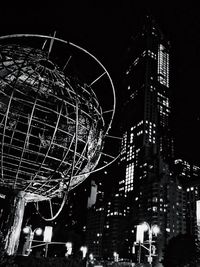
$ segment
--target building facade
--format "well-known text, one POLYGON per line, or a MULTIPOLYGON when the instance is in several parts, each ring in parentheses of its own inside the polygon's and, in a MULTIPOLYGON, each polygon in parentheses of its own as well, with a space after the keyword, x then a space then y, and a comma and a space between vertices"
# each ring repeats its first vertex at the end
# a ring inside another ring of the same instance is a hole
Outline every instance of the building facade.
POLYGON ((93 255, 96 258, 101 258, 102 256, 102 248, 103 244, 102 239, 105 221, 105 207, 104 194, 104 190, 100 179, 99 181, 98 179, 98 186, 93 179, 91 182, 91 191, 90 195, 88 199, 87 222, 86 223, 86 244, 88 248, 88 253, 93 255))
MULTIPOLYGON (((157 224, 161 230, 156 242, 156 252, 159 256, 156 260, 161 260, 164 246, 170 238, 178 234, 186 232, 186 226, 185 211, 186 213, 185 193, 178 179, 175 177, 171 167, 173 156, 173 139, 171 133, 170 119, 171 113, 170 82, 170 44, 161 31, 159 27, 151 17, 147 16, 144 24, 141 30, 131 41, 127 56, 127 66, 124 81, 126 93, 123 116, 125 117, 122 129, 123 135, 121 154, 118 175, 119 184, 117 197, 123 197, 124 206, 119 208, 123 215, 121 226, 123 225, 116 236, 120 243, 127 247, 126 252, 119 256, 131 258, 137 261, 137 250, 134 256, 133 244, 136 237, 136 226, 146 221, 150 226, 157 224)), ((116 198, 113 194, 113 203, 116 203, 116 198)))
POLYGON ((177 177, 182 184, 185 191, 186 197, 186 225, 187 233, 188 233, 194 237, 196 242, 200 242, 200 208, 199 204, 200 198, 200 184, 199 180, 200 174, 200 167, 193 163, 182 159, 176 159, 174 162, 175 169, 177 177))
MULTIPOLYGON (((195 180, 196 184, 192 184, 193 180, 191 177, 199 178, 199 168, 181 160, 174 160, 174 149, 170 123, 172 110, 170 84, 170 44, 156 23, 151 17, 147 16, 143 26, 135 37, 131 39, 126 59, 126 68, 123 81, 125 94, 124 102, 124 109, 122 115, 122 138, 120 159, 109 171, 109 176, 113 176, 113 185, 109 197, 102 199, 101 189, 96 203, 90 211, 90 221, 100 222, 97 228, 92 230, 94 234, 90 241, 90 249, 96 251, 95 255, 107 259, 114 259, 114 253, 119 255, 119 258, 124 258, 138 262, 148 262, 147 252, 135 244, 137 232, 137 226, 146 221, 150 227, 157 224, 161 233, 152 237, 155 247, 155 256, 151 258, 155 266, 162 266, 163 250, 170 239, 180 234, 188 233, 196 236, 196 242, 200 236, 198 216, 198 208, 199 192, 198 179, 195 180), (178 163, 183 167, 177 169, 178 163)), ((149 237, 146 231, 143 237, 147 242, 149 237)), ((94 223, 86 230, 91 230, 94 223)))

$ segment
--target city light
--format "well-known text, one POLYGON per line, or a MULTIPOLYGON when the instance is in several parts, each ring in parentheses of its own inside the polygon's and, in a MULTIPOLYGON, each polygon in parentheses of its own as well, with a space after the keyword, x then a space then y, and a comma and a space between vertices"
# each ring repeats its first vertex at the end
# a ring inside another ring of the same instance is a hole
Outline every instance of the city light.
POLYGON ((145 226, 146 225, 137 225, 136 238, 136 242, 139 243, 143 243, 144 239, 144 232, 146 231, 145 226))
POLYGON ((159 232, 160 234, 160 227, 159 229, 158 225, 152 225, 150 228, 150 226, 147 222, 143 222, 141 225, 142 228, 144 232, 148 231, 148 230, 152 232, 152 235, 153 233, 156 237, 158 234, 159 232))
MULTIPOLYGON (((147 222, 143 222, 143 223, 137 226, 136 243, 135 241, 134 245, 139 245, 139 249, 138 262, 141 263, 141 247, 148 251, 147 260, 150 265, 151 267, 152 265, 153 257, 156 256, 156 246, 152 244, 156 242, 153 239, 153 235, 157 236, 160 232, 160 229, 158 225, 152 225, 150 226, 147 222), (144 232, 148 232, 148 240, 145 240, 144 242, 144 232)), ((135 249, 133 245, 132 251, 135 253, 135 249)))
POLYGON ((67 257, 72 254, 72 243, 70 242, 68 242, 65 244, 67 251, 65 254, 66 258, 67 257))
POLYGON ((27 235, 25 243, 23 247, 23 250, 22 255, 27 256, 30 254, 32 246, 32 243, 34 239, 34 235, 36 234, 38 236, 42 235, 42 229, 38 227, 33 230, 32 230, 31 226, 27 226, 23 228, 23 233, 27 235))
POLYGON ((47 243, 50 243, 51 241, 53 228, 50 226, 45 226, 44 235, 44 237, 43 241, 47 243))
POLYGON ((80 251, 82 251, 83 258, 85 258, 88 250, 86 246, 81 246, 80 251))
POLYGON ((38 236, 42 235, 43 231, 41 228, 38 228, 35 230, 35 234, 38 236))
POLYGON ((152 231, 155 236, 156 236, 160 233, 160 229, 157 225, 153 225, 152 227, 152 231))
POLYGON ((31 230, 30 226, 25 226, 27 227, 23 228, 23 232, 24 234, 28 234, 31 230))
POLYGON ((115 250, 113 253, 114 261, 117 262, 119 261, 119 255, 115 250))
POLYGON ((94 256, 91 252, 89 255, 89 260, 92 261, 94 260, 94 256))

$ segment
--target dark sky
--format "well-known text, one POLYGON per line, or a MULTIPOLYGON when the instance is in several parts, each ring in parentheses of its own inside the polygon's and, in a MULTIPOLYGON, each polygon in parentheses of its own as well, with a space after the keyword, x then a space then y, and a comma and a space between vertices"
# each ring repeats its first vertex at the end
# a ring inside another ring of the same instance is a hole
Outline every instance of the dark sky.
MULTIPOLYGON (((139 26, 145 13, 149 12, 154 16, 164 33, 170 40, 172 49, 171 60, 171 66, 173 71, 173 75, 171 81, 171 85, 173 100, 174 120, 173 124, 176 137, 176 142, 178 149, 182 155, 190 159, 194 158, 198 164, 198 155, 200 147, 200 132, 199 128, 200 120, 200 109, 198 92, 200 89, 199 83, 200 71, 199 58, 200 60, 200 18, 198 6, 191 3, 171 3, 160 1, 156 5, 155 0, 153 5, 147 4, 143 1, 91 1, 64 1, 49 1, 46 3, 42 1, 29 1, 23 2, 17 1, 13 1, 14 3, 4 1, 4 6, 1 7, 0 24, 0 35, 15 33, 39 33, 49 35, 56 31, 58 37, 75 43, 85 48, 95 55, 105 66, 112 76, 118 98, 121 89, 118 82, 120 72, 127 43, 131 35, 137 32, 139 26)), ((117 106, 120 103, 117 98, 117 106)))

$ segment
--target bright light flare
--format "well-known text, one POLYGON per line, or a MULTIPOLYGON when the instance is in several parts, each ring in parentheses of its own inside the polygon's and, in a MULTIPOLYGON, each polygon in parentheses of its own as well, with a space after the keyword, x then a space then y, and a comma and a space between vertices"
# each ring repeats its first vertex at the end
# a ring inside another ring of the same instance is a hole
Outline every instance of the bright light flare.
POLYGON ((41 236, 43 232, 41 228, 37 228, 35 231, 35 233, 37 236, 41 236))
POLYGON ((149 224, 146 222, 144 222, 140 225, 142 226, 142 230, 145 232, 149 230, 150 228, 149 224))
POLYGON ((91 252, 89 255, 90 262, 91 261, 95 260, 94 259, 94 256, 91 252))
POLYGON ((72 243, 70 242, 68 242, 65 244, 67 251, 66 255, 71 255, 72 253, 72 243))
POLYGON ((48 242, 47 243, 51 242, 53 228, 50 226, 45 226, 44 235, 44 242, 48 242))
POLYGON ((159 226, 155 225, 152 226, 152 231, 155 236, 156 236, 160 233, 160 229, 159 226))
POLYGON ((85 258, 88 250, 86 246, 81 246, 80 250, 82 251, 83 257, 84 258, 85 258))
POLYGON ((31 228, 28 226, 27 226, 23 228, 23 233, 25 234, 29 234, 31 232, 31 228))
POLYGON ((143 222, 141 225, 142 229, 144 232, 148 231, 152 231, 152 232, 156 237, 160 232, 160 227, 157 225, 152 225, 150 228, 150 226, 147 222, 143 222))

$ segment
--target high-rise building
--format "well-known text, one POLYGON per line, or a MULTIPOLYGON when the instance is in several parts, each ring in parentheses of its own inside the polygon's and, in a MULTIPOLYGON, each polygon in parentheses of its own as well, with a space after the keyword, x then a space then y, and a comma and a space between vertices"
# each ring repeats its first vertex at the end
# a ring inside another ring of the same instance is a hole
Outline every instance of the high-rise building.
MULTIPOLYGON (((118 175, 119 180, 118 197, 123 197, 125 201, 121 212, 123 212, 123 221, 127 222, 125 228, 123 222, 123 229, 117 231, 116 239, 122 238, 120 243, 127 244, 127 252, 125 256, 130 258, 137 225, 145 221, 150 225, 158 225, 160 229, 160 233, 157 239, 157 252, 161 260, 163 247, 168 240, 179 233, 184 233, 186 230, 185 211, 185 194, 181 185, 171 170, 171 164, 173 156, 173 139, 171 135, 170 121, 171 111, 170 86, 170 63, 169 59, 170 55, 170 44, 161 31, 159 27, 151 17, 147 15, 144 25, 135 38, 132 38, 127 57, 127 66, 124 80, 126 93, 124 118, 122 147, 118 175)), ((114 197, 112 203, 116 202, 114 197)))
MULTIPOLYGON (((116 242, 115 233, 113 239, 113 232, 118 231, 120 225, 115 225, 112 219, 114 213, 116 215, 115 205, 112 201, 112 207, 110 207, 111 203, 111 197, 114 191, 118 188, 116 182, 113 188, 111 181, 113 166, 111 167, 107 167, 107 169, 96 174, 91 181, 91 186, 90 195, 88 199, 87 221, 86 224, 86 244, 88 248, 88 253, 92 254, 96 259, 105 258, 109 258, 111 251, 116 250, 116 242)), ((116 221, 119 223, 119 220, 116 221)))
MULTIPOLYGON (((170 68, 170 44, 156 23, 151 17, 147 15, 143 27, 131 41, 126 58, 126 68, 123 81, 125 94, 122 130, 122 144, 120 158, 117 164, 112 165, 109 170, 108 175, 114 181, 110 195, 105 198, 102 186, 104 179, 96 180, 97 190, 96 202, 88 213, 87 231, 89 231, 87 242, 97 257, 112 258, 115 252, 122 258, 127 258, 138 262, 139 249, 133 245, 136 239, 138 225, 146 221, 150 227, 156 224, 160 230, 159 236, 153 236, 156 257, 153 258, 154 266, 160 266, 163 254, 163 250, 170 239, 180 234, 188 233, 196 236, 197 240, 200 235, 199 189, 198 181, 199 167, 182 160, 174 160, 174 150, 170 119, 171 115, 170 68)), ((148 252, 141 248, 140 261, 144 262, 148 260, 148 252)), ((144 237, 147 241, 149 237, 146 232, 144 237)))
POLYGON ((187 210, 186 215, 186 223, 187 233, 188 233, 194 237, 195 237, 196 241, 196 242, 200 242, 200 225, 199 221, 200 217, 200 208, 199 204, 200 196, 200 184, 199 180, 200 174, 200 167, 191 162, 181 159, 176 159, 174 163, 175 168, 175 172, 179 180, 182 184, 185 190, 186 194, 186 206, 187 210))
POLYGON ((101 181, 98 181, 98 185, 96 184, 94 180, 92 180, 91 183, 91 193, 89 198, 88 199, 87 221, 86 226, 86 243, 88 248, 88 252, 94 255, 95 258, 101 258, 102 256, 102 237, 104 228, 105 220, 105 207, 104 194, 104 190, 101 181))

